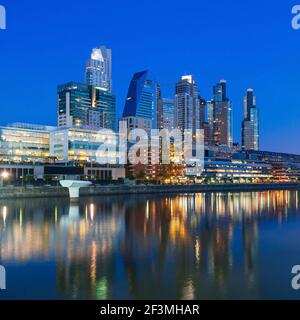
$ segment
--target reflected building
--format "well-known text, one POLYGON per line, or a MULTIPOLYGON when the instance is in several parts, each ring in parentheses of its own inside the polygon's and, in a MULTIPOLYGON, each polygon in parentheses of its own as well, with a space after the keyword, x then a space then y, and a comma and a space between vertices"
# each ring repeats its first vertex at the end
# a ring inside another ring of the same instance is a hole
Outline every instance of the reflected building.
POLYGON ((298 191, 268 191, 262 192, 228 193, 208 193, 190 194, 166 197, 161 195, 140 195, 136 197, 112 197, 92 199, 85 199, 76 207, 70 207, 69 202, 63 199, 25 201, 0 201, 1 261, 5 265, 12 263, 18 265, 18 273, 26 265, 38 261, 40 265, 40 272, 44 272, 44 268, 49 262, 55 266, 56 286, 60 298, 85 299, 147 299, 151 298, 164 299, 188 299, 227 298, 234 294, 230 289, 234 284, 235 292, 242 298, 254 298, 257 294, 256 289, 258 282, 257 271, 258 237, 260 233, 260 226, 270 223, 283 223, 290 218, 300 217, 298 191), (235 286, 238 280, 241 286, 235 286))

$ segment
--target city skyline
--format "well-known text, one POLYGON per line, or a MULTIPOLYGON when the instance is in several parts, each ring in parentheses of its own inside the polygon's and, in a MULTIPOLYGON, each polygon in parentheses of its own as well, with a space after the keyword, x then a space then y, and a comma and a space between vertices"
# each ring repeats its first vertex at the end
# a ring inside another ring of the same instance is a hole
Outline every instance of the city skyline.
MULTIPOLYGON (((135 71, 147 69, 153 71, 162 87, 164 98, 173 98, 174 84, 182 74, 193 74, 203 97, 207 100, 211 99, 211 86, 224 77, 228 84, 228 96, 233 102, 234 141, 241 142, 242 100, 246 89, 250 87, 254 88, 260 109, 261 135, 261 150, 300 153, 299 147, 292 139, 297 133, 300 97, 297 91, 297 76, 299 69, 297 58, 298 41, 300 33, 292 29, 290 23, 290 5, 265 3, 258 7, 258 1, 236 4, 233 8, 234 23, 224 24, 228 8, 219 1, 213 5, 195 3, 195 14, 189 9, 184 9, 184 13, 189 13, 198 20, 190 23, 198 30, 199 38, 195 43, 189 41, 183 49, 173 43, 175 37, 183 37, 186 26, 176 36, 172 33, 180 23, 169 19, 166 13, 176 12, 176 2, 161 5, 161 13, 156 13, 158 24, 154 27, 161 30, 161 37, 154 42, 155 34, 151 28, 142 29, 146 36, 141 38, 141 32, 132 29, 136 26, 140 26, 139 31, 147 23, 140 18, 130 22, 127 16, 123 32, 113 24, 120 18, 122 22, 122 12, 131 4, 118 4, 113 13, 110 21, 103 15, 105 28, 97 27, 93 22, 89 28, 75 26, 74 34, 78 31, 82 37, 76 43, 76 49, 70 55, 71 43, 74 47, 74 36, 58 37, 58 31, 63 34, 72 27, 71 17, 62 5, 62 14, 55 18, 56 26, 52 31, 50 21, 54 16, 55 8, 46 6, 43 10, 35 0, 27 3, 28 21, 20 18, 24 8, 22 4, 10 5, 8 1, 3 1, 8 13, 8 29, 0 34, 1 51, 0 100, 3 112, 1 124, 17 121, 32 122, 52 125, 56 124, 56 85, 72 81, 84 82, 84 69, 87 58, 95 46, 103 43, 114 50, 114 67, 113 71, 114 87, 113 92, 117 98, 117 112, 119 117, 122 113, 129 81, 135 71), (218 41, 222 48, 217 55, 212 41, 221 26, 225 34, 218 41), (243 17, 246 7, 249 15, 256 13, 256 25, 243 17), (121 38, 130 29, 131 40, 121 38), (40 36, 34 44, 31 38, 36 39, 43 31, 47 40, 40 36), (56 49, 64 37, 65 44, 64 48, 56 49), (212 21, 207 21, 206 15, 216 16, 212 21), (170 22, 168 29, 163 29, 163 22, 170 22), (42 15, 45 9, 49 10, 49 17, 42 15), (283 49, 289 53, 289 60, 283 53, 283 49), (253 42, 253 48, 249 49, 249 40, 253 42), (22 36, 23 31, 27 34, 24 40, 22 36), (278 48, 278 43, 283 43, 282 48, 278 48), (269 17, 271 11, 274 23, 269 17), (89 36, 84 30, 91 30, 89 36), (283 107, 290 112, 282 112, 283 107), (22 51, 22 60, 18 53, 22 51), (10 113, 13 108, 17 111, 10 113), (274 138, 274 129, 277 133, 274 138), (45 18, 41 20, 37 16, 45 18)), ((92 1, 84 8, 73 8, 74 12, 89 10, 91 5, 95 7, 93 15, 99 12, 101 5, 92 1)), ((139 17, 145 6, 142 2, 129 15, 139 17)), ((114 7, 109 4, 105 4, 107 11, 114 7)))

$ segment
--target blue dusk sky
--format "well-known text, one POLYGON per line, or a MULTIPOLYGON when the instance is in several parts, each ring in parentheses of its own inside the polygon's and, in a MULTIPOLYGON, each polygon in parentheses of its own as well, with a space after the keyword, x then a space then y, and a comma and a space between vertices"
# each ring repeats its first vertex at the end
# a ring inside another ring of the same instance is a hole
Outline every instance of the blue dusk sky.
POLYGON ((214 0, 210 1, 194 0, 185 1, 169 0, 105 0, 88 0, 84 1, 56 0, 47 1, 33 0, 0 0, 0 4, 6 6, 7 16, 7 31, 0 30, 0 90, 1 124, 17 121, 56 125, 56 85, 71 81, 83 81, 85 64, 93 47, 103 44, 113 48, 113 78, 114 92, 117 97, 117 112, 121 115, 130 80, 134 72, 150 68, 161 84, 164 97, 173 97, 175 82, 184 74, 193 74, 198 84, 202 96, 207 99, 212 98, 212 86, 221 79, 228 80, 228 95, 233 103, 234 140, 239 142, 241 138, 242 100, 248 87, 254 88, 257 99, 257 104, 260 109, 261 123, 261 149, 267 150, 300 153, 300 144, 298 136, 300 128, 300 32, 291 28, 291 9, 299 0, 294 1, 246 0, 214 0))

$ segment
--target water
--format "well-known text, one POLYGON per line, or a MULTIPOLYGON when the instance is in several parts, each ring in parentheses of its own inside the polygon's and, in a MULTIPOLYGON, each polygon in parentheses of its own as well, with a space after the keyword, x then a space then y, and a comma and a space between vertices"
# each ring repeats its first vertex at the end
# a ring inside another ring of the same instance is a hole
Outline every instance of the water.
POLYGON ((0 264, 5 266, 7 274, 7 291, 0 291, 0 299, 300 299, 300 292, 291 288, 291 267, 300 263, 300 212, 298 191, 269 191, 242 193, 208 193, 159 196, 148 195, 82 198, 79 206, 70 206, 68 199, 0 200, 0 264))

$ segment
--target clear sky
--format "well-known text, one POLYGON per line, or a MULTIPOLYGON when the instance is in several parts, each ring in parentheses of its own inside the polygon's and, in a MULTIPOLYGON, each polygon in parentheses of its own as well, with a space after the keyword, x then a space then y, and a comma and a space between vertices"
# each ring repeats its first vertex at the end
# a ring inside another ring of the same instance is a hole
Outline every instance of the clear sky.
POLYGON ((88 0, 84 1, 58 0, 47 1, 33 0, 0 0, 0 4, 5 5, 7 12, 7 31, 0 30, 0 103, 1 117, 0 124, 16 121, 56 125, 56 85, 69 81, 83 81, 85 64, 93 47, 103 44, 113 48, 113 81, 117 102, 118 114, 122 112, 129 83, 134 72, 150 68, 161 84, 164 97, 171 97, 174 92, 174 84, 182 74, 194 74, 203 98, 210 99, 212 95, 212 85, 222 79, 228 80, 228 96, 233 101, 234 117, 234 141, 241 141, 242 98, 248 87, 254 88, 261 117, 261 149, 300 153, 299 131, 300 109, 300 31, 293 30, 291 26, 291 9, 293 5, 300 4, 300 0, 291 1, 283 0, 239 0, 191 0, 187 1, 167 0, 88 0))

